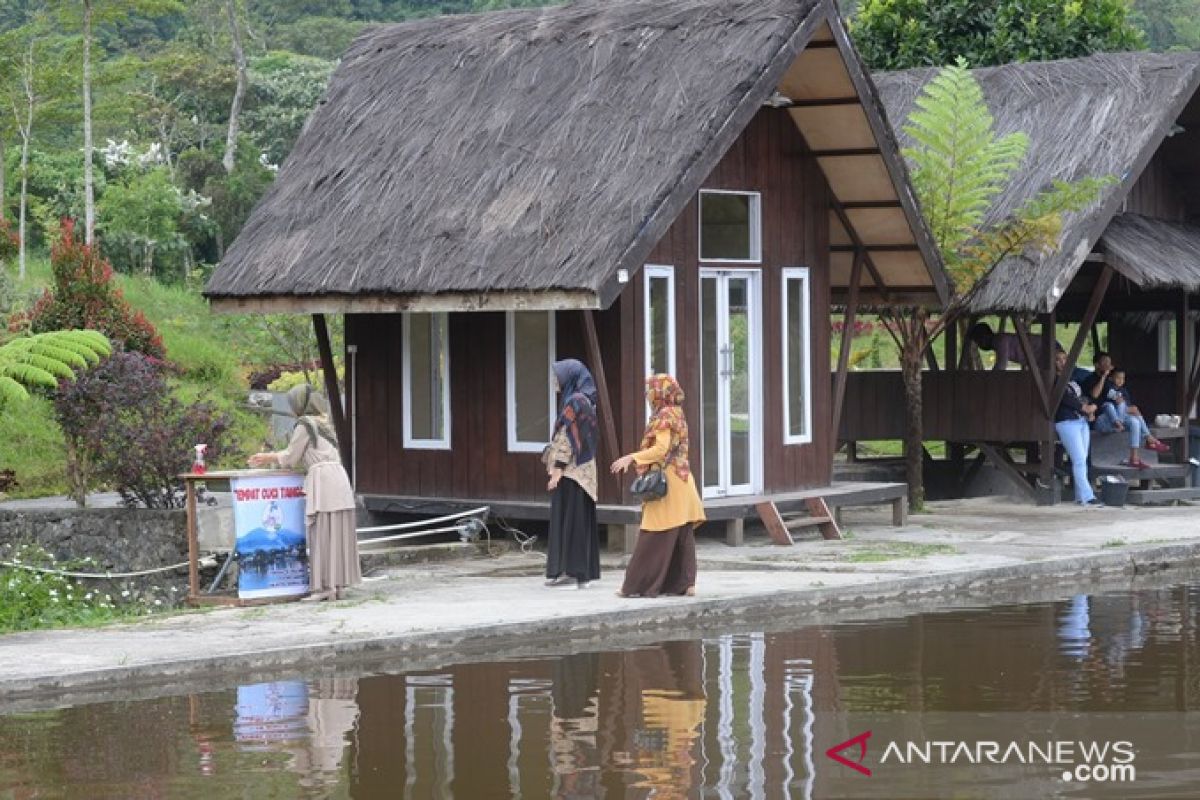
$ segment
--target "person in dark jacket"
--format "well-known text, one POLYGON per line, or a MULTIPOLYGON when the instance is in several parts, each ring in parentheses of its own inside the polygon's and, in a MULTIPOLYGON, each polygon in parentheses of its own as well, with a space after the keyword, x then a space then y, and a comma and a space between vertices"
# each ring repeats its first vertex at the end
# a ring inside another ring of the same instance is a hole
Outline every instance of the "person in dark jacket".
MULTIPOLYGON (((1089 420, 1094 416, 1097 406, 1085 395, 1078 381, 1070 380, 1055 414, 1055 429, 1071 463, 1075 499, 1082 507, 1102 507, 1103 503, 1096 498, 1088 476, 1087 460, 1090 443, 1089 420)), ((1061 375, 1067 364, 1067 354, 1061 350, 1056 353, 1055 362, 1057 372, 1061 375)))

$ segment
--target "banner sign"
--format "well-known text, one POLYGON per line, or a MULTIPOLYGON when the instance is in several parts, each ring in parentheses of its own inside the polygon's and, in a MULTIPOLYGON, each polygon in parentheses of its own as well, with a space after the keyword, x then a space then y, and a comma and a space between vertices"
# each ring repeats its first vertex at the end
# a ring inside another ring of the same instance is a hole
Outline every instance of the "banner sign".
POLYGON ((305 526, 305 497, 303 489, 303 476, 294 474, 240 476, 231 480, 236 540, 235 546, 239 570, 238 597, 247 599, 304 595, 309 589, 305 526))

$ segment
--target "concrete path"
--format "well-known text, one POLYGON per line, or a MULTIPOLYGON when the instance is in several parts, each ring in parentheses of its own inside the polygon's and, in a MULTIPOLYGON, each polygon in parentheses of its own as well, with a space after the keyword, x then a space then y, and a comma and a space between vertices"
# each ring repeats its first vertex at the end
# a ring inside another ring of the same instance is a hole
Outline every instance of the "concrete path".
POLYGON ((1170 567, 1185 569, 1200 566, 1200 509, 1191 507, 1084 510, 1069 505, 1040 509, 995 499, 932 503, 926 513, 912 515, 906 529, 892 528, 885 509, 848 510, 843 526, 849 538, 840 542, 806 541, 789 548, 772 546, 760 529, 747 532, 747 546, 731 549, 715 538, 702 538, 697 598, 622 599, 614 596, 622 575, 617 557, 607 555, 603 579, 584 590, 542 586, 542 555, 519 552, 397 567, 358 588, 350 599, 333 603, 296 603, 267 607, 190 612, 97 629, 33 632, 0 637, 0 711, 22 707, 25 699, 58 704, 134 686, 195 688, 203 682, 289 672, 311 675, 338 665, 371 663, 388 670, 429 668, 450 661, 500 658, 546 648, 612 646, 677 637, 695 631, 800 626, 858 616, 892 616, 951 605, 1014 602, 1030 599, 1035 586, 1060 594, 1089 590, 1105 580, 1170 567))

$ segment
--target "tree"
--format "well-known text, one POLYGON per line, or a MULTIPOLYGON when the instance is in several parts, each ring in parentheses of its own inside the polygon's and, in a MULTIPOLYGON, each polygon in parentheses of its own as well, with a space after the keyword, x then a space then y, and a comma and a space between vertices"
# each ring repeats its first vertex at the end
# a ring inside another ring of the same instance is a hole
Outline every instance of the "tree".
POLYGON ((852 35, 867 65, 877 70, 947 65, 960 56, 975 66, 1077 57, 1097 52, 1134 50, 1144 48, 1144 37, 1130 21, 1129 0, 905 0, 865 0, 851 23, 852 35))
POLYGON ((10 112, 20 141, 18 227, 20 248, 18 253, 19 277, 25 278, 28 244, 30 158, 35 123, 61 92, 62 67, 67 54, 64 39, 51 35, 45 15, 37 14, 26 27, 5 34, 0 41, 0 74, 7 74, 9 82, 2 86, 4 103, 10 112))
POLYGON ((133 14, 159 15, 181 10, 181 5, 175 0, 56 0, 62 21, 71 26, 77 21, 82 35, 82 78, 84 183, 85 203, 85 244, 94 244, 95 224, 93 116, 92 109, 92 65, 91 50, 93 42, 95 25, 122 20, 133 14))
POLYGON ((81 330, 51 332, 14 338, 0 346, 0 409, 9 402, 19 402, 29 399, 28 388, 39 387, 49 389, 56 388, 60 379, 73 379, 76 372, 98 363, 103 358, 111 354, 111 346, 106 337, 95 331, 81 330))
POLYGON ((899 351, 906 403, 905 463, 908 472, 910 505, 919 509, 923 504, 922 359, 934 340, 961 316, 971 291, 992 268, 1009 258, 1036 254, 1059 246, 1064 214, 1085 209, 1096 202, 1102 189, 1113 182, 1112 177, 1088 177, 1069 183, 1058 181, 1029 199, 999 224, 985 225, 985 217, 995 198, 1004 188, 1023 161, 1029 141, 1023 133, 997 136, 981 88, 961 59, 955 66, 945 68, 923 88, 903 130, 915 144, 902 150, 910 166, 915 191, 953 285, 950 298, 939 315, 933 318, 925 308, 887 309, 881 315, 899 351))
POLYGON ((225 9, 230 31, 231 43, 237 77, 235 91, 230 110, 225 148, 222 164, 226 174, 231 174, 234 170, 241 109, 247 86, 247 61, 242 41, 241 28, 238 18, 236 0, 226 0, 225 9))
POLYGON ((1200 2, 1196 0, 1138 0, 1133 7, 1131 18, 1145 34, 1150 47, 1155 50, 1167 50, 1180 49, 1189 50, 1200 49, 1200 2))

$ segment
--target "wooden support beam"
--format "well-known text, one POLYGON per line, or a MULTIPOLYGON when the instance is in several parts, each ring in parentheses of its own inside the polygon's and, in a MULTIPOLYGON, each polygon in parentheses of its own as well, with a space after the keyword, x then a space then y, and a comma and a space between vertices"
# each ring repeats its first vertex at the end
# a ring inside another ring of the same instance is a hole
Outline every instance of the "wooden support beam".
POLYGON ((1190 308, 1188 293, 1183 291, 1178 301, 1176 312, 1176 382, 1177 412, 1186 419, 1189 415, 1190 407, 1187 403, 1192 373, 1194 344, 1189 331, 1188 319, 1190 308))
POLYGON ((810 151, 810 155, 817 158, 846 157, 879 156, 882 152, 877 148, 853 148, 837 149, 815 150, 810 151))
POLYGON ((610 460, 614 460, 622 455, 616 430, 611 399, 608 389, 605 369, 595 325, 594 311, 582 311, 583 330, 592 373, 596 383, 600 401, 600 412, 602 431, 610 460))
POLYGON ((849 287, 849 298, 843 320, 843 329, 839 346, 839 354, 835 379, 831 436, 831 452, 836 451, 844 403, 845 391, 848 378, 848 366, 853 336, 853 327, 856 321, 858 299, 862 270, 866 255, 860 252, 854 260, 851 271, 849 287))
POLYGON ((324 379, 326 393, 330 410, 330 417, 338 438, 338 448, 343 465, 347 466, 348 471, 352 469, 351 458, 352 449, 339 387, 335 363, 333 357, 328 330, 324 314, 313 314, 312 317, 324 379))
POLYGON ((1049 394, 1029 337, 1028 322, 1023 318, 1013 316, 1014 329, 1018 338, 1027 367, 1032 377, 1044 411, 1048 419, 1053 417, 1055 409, 1051 406, 1049 394))
POLYGON ((824 540, 841 540, 842 536, 837 522, 824 499, 819 497, 805 500, 805 504, 811 519, 810 524, 818 526, 824 540))
MULTIPOLYGON (((1181 418, 1184 431, 1188 431, 1190 426, 1191 410, 1196 398, 1197 389, 1197 368, 1200 368, 1200 361, 1197 357, 1193 327, 1190 320, 1190 294, 1185 290, 1180 301, 1180 318, 1177 337, 1177 354, 1180 360, 1178 378, 1183 383, 1180 408, 1178 412, 1181 418)), ((1185 435, 1179 446, 1179 455, 1185 464, 1190 456, 1190 436, 1185 435)))
POLYGON ((915 244, 882 244, 866 245, 859 243, 844 245, 832 245, 830 248, 831 252, 855 252, 861 249, 870 252, 888 253, 897 252, 918 252, 920 248, 915 244))
POLYGON ((978 320, 977 315, 969 315, 965 320, 961 320, 963 327, 963 339, 956 369, 961 370, 973 368, 972 358, 972 354, 977 348, 975 344, 967 336, 970 330, 978 320))
POLYGON ((1051 394, 1051 406, 1056 408, 1064 395, 1071 376, 1070 372, 1075 367, 1088 333, 1095 320, 1113 274, 1112 266, 1106 263, 1094 287, 1087 307, 1074 341, 1068 354, 1067 364, 1062 375, 1058 376, 1051 394))
POLYGON ((890 301, 890 292, 873 262, 839 200, 831 195, 830 200, 830 206, 856 247, 865 254, 865 266, 872 279, 875 288, 886 303, 890 301))
POLYGON ((962 474, 960 482, 960 494, 964 494, 967 488, 981 469, 986 459, 986 455, 981 451, 976 453, 970 464, 965 469, 962 474))
MULTIPOLYGON (((1052 393, 1046 402, 1049 409, 1045 425, 1045 436, 1038 442, 1039 454, 1039 470, 1038 477, 1039 485, 1047 495, 1043 500, 1055 504, 1059 499, 1054 475, 1055 445, 1057 434, 1053 420, 1058 401, 1052 393)), ((1052 388, 1056 380, 1054 362, 1056 355, 1056 314, 1052 312, 1041 316, 1041 357, 1033 367, 1042 375, 1044 384, 1052 388)))
POLYGON ((940 366, 937 360, 936 355, 932 347, 932 342, 926 349, 925 347, 924 355, 927 367, 930 371, 935 372, 940 371, 940 366))
POLYGON ((846 201, 841 204, 844 210, 873 209, 880 209, 903 208, 902 204, 898 201, 890 200, 885 201, 846 201))
POLYGON ((755 504, 757 513, 772 541, 778 545, 793 545, 794 541, 774 502, 768 501, 755 504))
POLYGON ((795 107, 799 108, 810 107, 842 106, 847 105, 857 105, 861 104, 861 99, 857 95, 850 97, 816 98, 812 99, 796 99, 791 101, 790 105, 781 107, 795 107))
POLYGON ((1017 468, 1005 450, 987 443, 977 443, 978 448, 996 468, 999 472, 1010 480, 1028 499, 1036 501, 1036 491, 1028 482, 1021 471, 1017 468))

